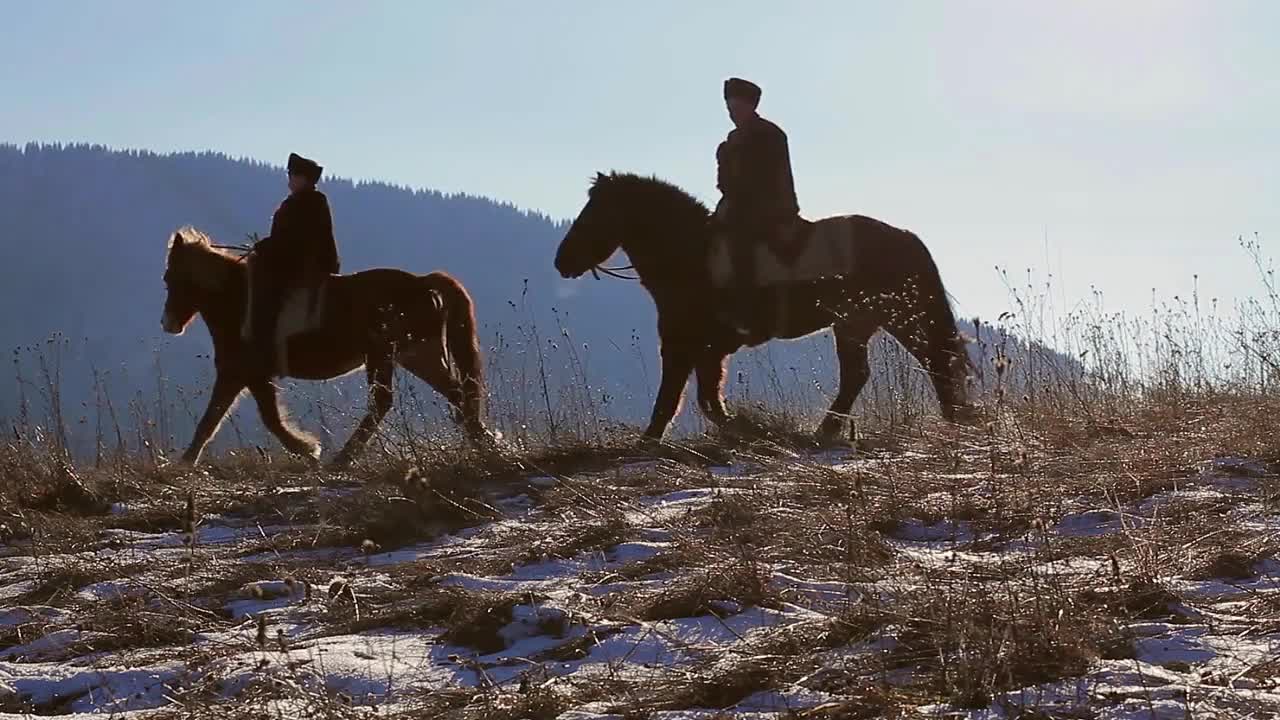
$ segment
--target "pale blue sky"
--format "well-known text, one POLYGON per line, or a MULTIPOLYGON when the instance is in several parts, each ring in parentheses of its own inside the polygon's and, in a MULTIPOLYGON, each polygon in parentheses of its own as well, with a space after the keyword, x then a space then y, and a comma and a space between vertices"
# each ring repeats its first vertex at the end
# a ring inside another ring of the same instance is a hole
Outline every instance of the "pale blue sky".
POLYGON ((732 73, 752 78, 765 88, 762 112, 788 130, 801 205, 807 216, 859 211, 918 232, 932 248, 963 313, 992 315, 1008 307, 994 265, 1056 273, 1067 298, 1082 298, 1096 284, 1114 307, 1145 308, 1155 287, 1168 296, 1187 293, 1197 272, 1206 296, 1255 287, 1235 237, 1258 232, 1269 247, 1280 246, 1280 3, 1191 1, 1059 2, 932 0, 865 2, 283 2, 14 2, 0 9, 0 141, 82 141, 158 150, 211 149, 280 163, 293 150, 315 157, 337 175, 487 195, 563 217, 577 213, 593 171, 614 168, 662 175, 714 203, 714 148, 729 128, 720 97, 721 80, 732 73))

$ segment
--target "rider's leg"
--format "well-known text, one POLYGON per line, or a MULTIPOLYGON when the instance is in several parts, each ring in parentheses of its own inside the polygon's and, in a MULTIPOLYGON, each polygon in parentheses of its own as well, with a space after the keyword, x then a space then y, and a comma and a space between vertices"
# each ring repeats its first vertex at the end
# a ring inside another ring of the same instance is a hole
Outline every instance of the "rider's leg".
POLYGON ((758 234, 747 228, 735 228, 732 232, 730 242, 730 254, 733 271, 733 276, 726 298, 727 309, 735 327, 742 331, 749 330, 753 324, 756 294, 756 254, 758 247, 758 234))
POLYGON ((253 343, 252 352, 257 356, 257 365, 270 376, 276 373, 275 331, 278 317, 281 294, 281 285, 271 274, 266 267, 261 267, 253 275, 253 304, 252 313, 253 343))

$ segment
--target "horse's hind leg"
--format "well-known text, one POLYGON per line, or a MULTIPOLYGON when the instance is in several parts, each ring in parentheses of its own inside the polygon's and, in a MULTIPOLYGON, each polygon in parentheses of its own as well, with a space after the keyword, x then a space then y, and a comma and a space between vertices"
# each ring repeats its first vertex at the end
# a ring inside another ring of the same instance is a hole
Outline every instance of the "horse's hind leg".
POLYGON ((723 389, 726 371, 725 365, 727 358, 726 354, 709 351, 706 355, 700 358, 695 368, 699 407, 706 418, 717 425, 725 424, 731 419, 724 402, 723 389))
MULTIPOLYGON (((397 358, 397 362, 408 371, 429 385, 444 397, 449 404, 452 417, 459 425, 464 425, 469 433, 476 434, 477 416, 479 412, 472 412, 462 384, 447 364, 443 353, 424 349, 404 353, 397 358)), ((478 433, 483 434, 483 425, 479 424, 478 433)))
POLYGON ((870 377, 870 367, 868 357, 868 342, 872 333, 865 328, 858 328, 845 325, 836 325, 833 329, 837 357, 840 371, 839 386, 835 397, 826 415, 820 424, 817 434, 820 439, 828 441, 839 437, 846 421, 850 416, 854 402, 870 377))
POLYGON ((968 407, 965 399, 964 374, 958 372, 955 364, 964 362, 953 349, 954 345, 939 340, 940 333, 932 333, 927 319, 918 317, 906 322, 886 324, 886 328, 916 359, 927 373, 935 390, 944 420, 953 421, 968 407))
POLYGON ((392 384, 394 373, 394 366, 389 352, 367 361, 366 374, 369 387, 368 407, 364 417, 347 442, 334 459, 332 464, 336 467, 343 467, 350 464, 362 450, 392 406, 393 400, 392 384))
POLYGON ((290 452, 318 461, 321 449, 318 441, 313 437, 290 426, 280 407, 276 386, 270 382, 262 381, 250 386, 250 390, 258 406, 263 423, 279 440, 284 447, 290 452))
POLYGON ((205 412, 198 423, 190 445, 182 457, 182 462, 191 465, 198 463, 205 448, 225 416, 234 404, 237 397, 244 388, 243 384, 227 380, 220 376, 216 379, 211 393, 210 400, 205 412))

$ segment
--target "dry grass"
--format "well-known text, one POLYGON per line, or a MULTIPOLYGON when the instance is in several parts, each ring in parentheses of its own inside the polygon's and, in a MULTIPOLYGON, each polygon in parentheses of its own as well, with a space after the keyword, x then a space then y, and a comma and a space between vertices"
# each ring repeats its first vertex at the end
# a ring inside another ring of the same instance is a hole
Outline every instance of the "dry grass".
MULTIPOLYGON (((1086 314, 1069 320, 1059 345, 1086 363, 1070 372, 1029 355, 985 366, 985 408, 974 427, 941 423, 916 373, 880 374, 860 408, 858 439, 835 464, 813 452, 811 408, 745 406, 730 427, 657 445, 640 443, 634 430, 600 422, 598 408, 546 412, 557 425, 549 442, 529 429, 507 453, 458 450, 410 427, 389 430, 354 471, 334 475, 254 449, 225 455, 199 472, 157 465, 155 447, 81 470, 26 421, 0 447, 0 540, 32 561, 10 606, 56 606, 70 615, 34 613, 0 632, 0 651, 75 628, 81 639, 55 651, 62 662, 93 654, 125 661, 153 651, 215 669, 177 690, 160 718, 361 717, 351 699, 317 682, 317 669, 288 644, 393 628, 432 638, 458 657, 425 660, 475 672, 475 688, 430 691, 397 687, 383 718, 553 718, 585 704, 630 718, 686 708, 728 712, 761 691, 817 691, 835 699, 789 711, 796 718, 906 717, 928 703, 973 710, 1004 702, 1006 693, 1072 679, 1085 683, 1108 661, 1136 664, 1142 652, 1133 628, 1193 627, 1215 632, 1222 621, 1241 639, 1280 636, 1280 604, 1268 584, 1278 541, 1263 519, 1280 514, 1280 445, 1271 429, 1280 413, 1274 373, 1200 362, 1217 351, 1189 324, 1134 328, 1086 314), (566 670, 639 628, 661 635, 687 619, 721 629, 755 609, 788 623, 746 630, 726 644, 694 643, 668 666, 624 668, 621 662, 597 663, 599 672, 583 678, 566 670), (191 525, 236 536, 224 545, 201 541, 168 546, 162 566, 95 557, 135 547, 138 532, 164 540, 188 534, 191 525), (284 578, 306 582, 314 595, 267 604, 234 621, 228 608, 246 583, 284 578), (549 609, 530 657, 503 658, 514 617, 532 607, 549 609), (225 658, 260 652, 264 663, 233 699, 225 696, 225 658), (92 601, 80 594, 88 585, 125 578, 141 592, 92 601), (572 579, 514 592, 512 579, 565 568, 572 579), (283 626, 282 616, 307 629, 300 638, 255 637, 255 623, 283 626), (1205 464, 1223 456, 1257 460, 1254 468, 1217 472, 1205 464), (1135 336, 1181 342, 1149 356, 1135 336), (677 490, 688 499, 657 512, 655 501, 677 490), (1227 605, 1218 604, 1205 590, 1239 589, 1227 605), (221 644, 193 649, 192 639, 212 632, 221 644), (490 683, 487 676, 514 667, 507 683, 490 683), (625 542, 635 555, 625 563, 614 550, 625 542)), ((1265 688, 1280 681, 1276 662, 1264 658, 1230 678, 1208 677, 1185 696, 1205 703, 1190 714, 1228 717, 1235 701, 1213 691, 1242 678, 1265 688)), ((1018 717, 1064 717, 1058 710, 1025 708, 1018 717)), ((1260 311, 1253 326, 1268 330, 1280 316, 1260 311)), ((1166 669, 1193 671, 1179 659, 1166 669)), ((1017 297, 1023 319, 1030 301, 1017 297)))
MULTIPOLYGON (((580 661, 629 624, 714 616, 727 619, 748 608, 808 607, 830 618, 751 635, 726 654, 644 679, 542 684, 423 699, 415 708, 421 717, 551 717, 590 700, 631 716, 690 708, 728 709, 759 691, 794 686, 832 693, 841 700, 797 711, 795 717, 894 717, 923 702, 982 708, 1006 691, 1086 675, 1097 662, 1134 655, 1128 623, 1151 621, 1186 623, 1189 600, 1164 579, 1252 581, 1275 551, 1274 541, 1231 523, 1240 502, 1269 502, 1270 474, 1255 476, 1259 491, 1185 496, 1177 491, 1201 479, 1205 459, 1259 451, 1261 441, 1239 420, 1280 410, 1253 398, 1234 411, 1223 399, 1176 409, 1138 405, 1110 420, 1122 433, 1036 408, 1008 408, 995 426, 969 428, 922 424, 836 468, 773 439, 732 440, 711 451, 621 455, 569 449, 530 461, 505 459, 476 472, 455 463, 421 466, 367 464, 355 478, 285 475, 309 490, 280 492, 255 462, 210 471, 226 485, 204 485, 197 515, 296 526, 235 549, 237 554, 277 554, 279 561, 238 565, 217 549, 196 547, 193 561, 164 571, 128 565, 50 564, 16 603, 76 607, 85 641, 65 647, 60 657, 186 647, 196 632, 231 627, 218 606, 247 582, 280 577, 302 578, 320 590, 327 635, 393 628, 438 634, 439 640, 480 656, 504 650, 514 607, 547 603, 548 597, 440 585, 452 573, 495 576, 550 560, 584 562, 583 584, 642 582, 633 589, 582 600, 590 631, 571 633, 563 612, 550 613, 542 635, 563 640, 530 660, 537 665, 580 661), (512 517, 502 500, 522 494, 538 520, 475 536, 472 554, 400 564, 380 591, 327 597, 328 573, 287 559, 293 551, 330 548, 356 559, 512 517), (676 490, 710 488, 707 500, 654 525, 669 537, 664 550, 605 571, 589 570, 590 560, 633 538, 647 498, 676 490), (74 593, 95 582, 144 574, 174 602, 144 596, 99 603, 86 613, 74 593), (1100 536, 1055 534, 1054 528, 1065 519, 1091 509, 1116 510, 1120 528, 1100 536), (922 536, 943 550, 975 555, 962 563, 931 565, 901 551, 922 536), (848 596, 814 597, 777 579, 779 574, 849 584, 848 596), (705 469, 712 454, 755 466, 751 473, 712 478, 705 469), (1082 558, 1101 559, 1099 574, 1053 575, 1043 567, 1082 558), (882 649, 835 663, 825 654, 869 643, 882 649), (1035 550, 1022 557, 1001 557, 1000 547, 1031 540, 1035 550), (1152 517, 1126 522, 1126 509, 1154 502, 1152 517), (565 471, 550 482, 533 482, 547 462, 565 471), (649 463, 630 473, 617 470, 623 460, 649 463), (1210 534, 1205 517, 1223 525, 1210 534)), ((113 528, 173 535, 185 531, 189 478, 155 472, 118 487, 129 509, 106 517, 27 502, 23 516, 48 556, 113 528)), ((283 676, 244 688, 242 711, 215 702, 204 717, 256 717, 252 705, 292 703, 317 717, 354 717, 345 699, 283 676)), ((61 626, 39 618, 7 630, 0 647, 13 647, 61 626)), ((1268 597, 1254 599, 1258 633, 1280 630, 1280 608, 1268 597)), ((219 694, 193 692, 171 709, 174 717, 194 716, 219 694)), ((1250 670, 1252 679, 1275 676, 1265 663, 1250 670)))
POLYGON ((636 598, 633 605, 627 609, 625 616, 657 621, 708 615, 726 616, 746 607, 777 607, 779 594, 769 585, 768 571, 753 562, 743 561, 700 570, 687 571, 684 577, 658 592, 636 598))

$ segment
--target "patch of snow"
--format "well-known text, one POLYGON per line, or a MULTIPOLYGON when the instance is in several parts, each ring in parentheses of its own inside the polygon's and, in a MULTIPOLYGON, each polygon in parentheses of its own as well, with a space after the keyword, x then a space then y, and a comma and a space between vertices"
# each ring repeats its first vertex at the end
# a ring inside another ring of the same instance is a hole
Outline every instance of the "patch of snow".
POLYGON ((500 499, 495 502, 496 507, 509 513, 516 513, 530 510, 534 504, 533 499, 528 495, 523 493, 514 496, 506 497, 500 499))
POLYGON ((479 679, 474 670, 464 668, 450 661, 446 646, 438 645, 432 637, 417 633, 386 630, 349 635, 323 637, 291 647, 286 653, 254 651, 229 659, 225 664, 227 696, 232 696, 256 678, 266 679, 283 676, 309 687, 321 687, 330 692, 344 694, 358 705, 383 703, 395 692, 479 685, 479 679))
POLYGON ((1208 488, 1185 487, 1174 490, 1158 493, 1144 499, 1133 507, 1133 515, 1148 520, 1157 520, 1162 516, 1168 514, 1168 508, 1191 503, 1222 503, 1231 501, 1230 497, 1216 489, 1208 488))
POLYGON ((417 544, 391 551, 373 554, 363 557, 354 557, 348 562, 352 565, 370 567, 384 567, 409 563, 431 558, 438 545, 435 541, 417 544))
POLYGON ((1189 627, 1187 628, 1170 628, 1168 632, 1160 635, 1138 639, 1133 644, 1136 658, 1142 662, 1158 666, 1181 665, 1191 666, 1206 663, 1215 658, 1218 654, 1204 642, 1208 630, 1202 627, 1189 627))
POLYGON ((794 688, 785 691, 771 690, 757 692, 740 701, 732 710, 736 713, 787 713, 812 708, 839 698, 828 693, 800 688, 794 688))
POLYGON ((25 579, 14 581, 6 581, 0 584, 0 602, 6 602, 32 591, 36 589, 38 585, 35 579, 25 579))
POLYGON ((974 539, 974 534, 970 523, 966 521, 958 521, 944 520, 931 524, 926 525, 921 521, 912 519, 901 523, 889 535, 897 539, 912 542, 928 543, 947 542, 965 543, 970 542, 974 539))
POLYGON ((352 548, 335 547, 337 548, 319 548, 303 550, 293 550, 286 552, 265 551, 237 557, 236 561, 243 564, 266 564, 284 561, 314 566, 331 565, 339 564, 358 556, 358 551, 352 548))
POLYGON ((626 542, 616 545, 605 552, 611 566, 620 566, 635 562, 642 562, 650 560, 671 547, 671 542, 651 542, 640 541, 636 542, 626 542))
POLYGON ((625 517, 629 523, 636 526, 657 525, 664 525, 680 518, 698 508, 706 506, 719 496, 745 491, 735 488, 699 488, 675 491, 663 495, 643 498, 640 502, 640 508, 628 511, 625 517))
POLYGON ((1111 509, 1093 509, 1085 511, 1067 514, 1060 519, 1054 527, 1059 534, 1071 537, 1096 537, 1142 526, 1146 522, 1143 518, 1124 514, 1111 509))
POLYGON ((148 590, 132 580, 125 578, 115 580, 98 582, 80 588, 76 593, 77 598, 90 602, 97 602, 108 600, 146 598, 148 590))
MULTIPOLYGON (((196 548, 203 547, 228 545, 247 540, 261 540, 264 533, 269 536, 293 530, 292 526, 263 526, 260 530, 257 525, 246 527, 228 525, 212 522, 196 529, 196 548)), ((161 534, 152 534, 140 533, 133 543, 139 547, 170 548, 188 548, 188 533, 180 532, 172 532, 161 534)))
POLYGON ((69 712, 99 712, 114 713, 158 707, 169 703, 170 690, 168 686, 184 676, 185 672, 180 662, 139 668, 101 667, 80 667, 64 663, 14 664, 0 661, 0 678, 29 704, 37 706, 59 706, 69 712))
POLYGON ((772 586, 789 593, 796 595, 821 606, 842 605, 862 601, 863 593, 852 585, 841 581, 820 581, 803 579, 781 571, 775 571, 770 582, 772 586))
POLYGON ((303 600, 307 595, 307 585, 305 581, 283 580, 265 580, 247 583, 239 590, 243 598, 263 599, 287 598, 293 601, 303 600))
POLYGON ((751 607, 742 612, 726 617, 705 616, 678 619, 654 623, 655 630, 683 647, 721 646, 737 642, 756 630, 787 626, 803 620, 806 616, 756 607, 751 607))
MULTIPOLYGON (((225 609, 232 618, 238 620, 251 616, 256 616, 304 602, 308 599, 308 584, 304 581, 276 580, 250 582, 241 588, 235 597, 225 604, 225 609)), ((313 588, 313 593, 322 591, 313 588)))
POLYGON ((1246 481, 1251 478, 1271 477, 1276 474, 1264 463, 1259 461, 1236 457, 1228 456, 1215 459, 1208 464, 1209 468, 1222 476, 1239 481, 1246 481))
POLYGON ((31 605, 0 610, 0 627, 12 627, 39 621, 56 622, 64 619, 70 614, 66 611, 58 608, 39 605, 31 605))
POLYGON ((554 487, 559 484, 559 480, 551 476, 531 476, 527 481, 531 486, 542 488, 549 488, 554 487))
POLYGON ((83 633, 78 630, 69 628, 49 632, 29 642, 0 651, 0 660, 12 660, 22 662, 44 662, 64 659, 68 649, 80 642, 89 642, 110 636, 100 633, 83 633))

